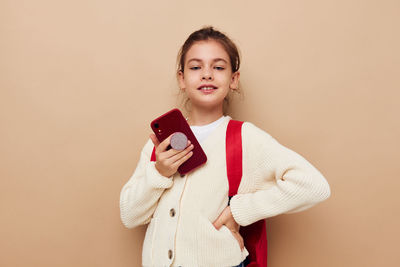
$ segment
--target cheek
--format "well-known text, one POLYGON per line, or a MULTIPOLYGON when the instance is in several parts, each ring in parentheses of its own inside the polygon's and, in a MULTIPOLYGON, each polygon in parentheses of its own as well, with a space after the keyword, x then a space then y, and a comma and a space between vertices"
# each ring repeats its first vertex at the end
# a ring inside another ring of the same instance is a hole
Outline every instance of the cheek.
POLYGON ((193 86, 198 84, 198 79, 196 79, 196 77, 192 75, 191 76, 187 76, 185 79, 185 84, 188 86, 193 86))
POLYGON ((225 84, 226 85, 230 85, 231 81, 231 76, 225 75, 223 75, 220 79, 221 83, 225 84))

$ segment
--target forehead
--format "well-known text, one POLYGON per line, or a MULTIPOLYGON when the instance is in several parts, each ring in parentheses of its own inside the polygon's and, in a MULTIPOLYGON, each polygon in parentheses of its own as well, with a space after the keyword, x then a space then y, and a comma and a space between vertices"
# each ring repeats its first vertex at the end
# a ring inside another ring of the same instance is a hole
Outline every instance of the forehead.
POLYGON ((199 59, 203 61, 211 61, 217 58, 221 58, 227 60, 225 61, 230 62, 230 59, 228 54, 222 44, 214 40, 207 40, 205 41, 198 41, 193 44, 188 51, 185 58, 185 62, 187 62, 192 59, 194 58, 199 59))

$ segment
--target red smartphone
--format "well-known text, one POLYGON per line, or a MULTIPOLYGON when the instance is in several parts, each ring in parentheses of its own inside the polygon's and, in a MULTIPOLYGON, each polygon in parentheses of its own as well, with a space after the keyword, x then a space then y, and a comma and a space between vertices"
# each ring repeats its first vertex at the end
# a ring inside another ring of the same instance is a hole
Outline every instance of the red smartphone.
MULTIPOLYGON (((175 108, 157 118, 152 121, 150 125, 153 131, 160 142, 164 141, 167 138, 172 134, 176 132, 180 132, 185 134, 188 140, 190 140, 194 147, 192 150, 193 154, 191 157, 178 167, 178 172, 182 175, 186 174, 206 163, 207 159, 206 155, 200 145, 186 120, 183 116, 180 110, 175 108)), ((167 149, 171 149, 170 145, 167 149)))

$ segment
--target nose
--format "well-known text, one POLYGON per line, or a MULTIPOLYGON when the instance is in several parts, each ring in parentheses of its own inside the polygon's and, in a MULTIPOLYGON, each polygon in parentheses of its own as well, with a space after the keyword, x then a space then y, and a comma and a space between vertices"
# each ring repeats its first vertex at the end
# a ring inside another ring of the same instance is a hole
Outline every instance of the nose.
POLYGON ((212 71, 208 68, 204 68, 204 70, 202 74, 202 80, 212 80, 213 78, 212 71))

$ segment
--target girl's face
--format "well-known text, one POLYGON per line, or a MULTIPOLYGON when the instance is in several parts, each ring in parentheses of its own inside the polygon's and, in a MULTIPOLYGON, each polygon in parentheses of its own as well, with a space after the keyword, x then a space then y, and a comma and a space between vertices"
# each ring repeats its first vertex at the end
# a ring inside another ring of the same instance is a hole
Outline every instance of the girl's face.
POLYGON ((214 40, 208 40, 195 42, 187 52, 184 64, 184 71, 179 73, 178 79, 180 88, 185 91, 192 104, 192 108, 204 108, 208 109, 221 108, 222 112, 223 103, 224 99, 231 89, 237 89, 238 87, 240 72, 232 73, 231 64, 229 56, 221 44, 214 40))

